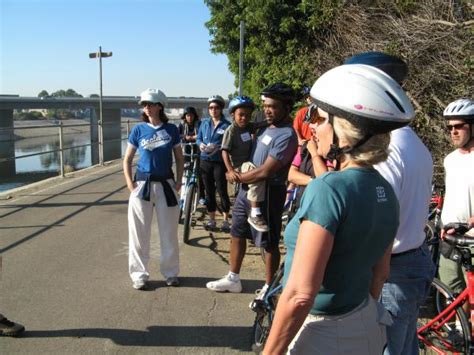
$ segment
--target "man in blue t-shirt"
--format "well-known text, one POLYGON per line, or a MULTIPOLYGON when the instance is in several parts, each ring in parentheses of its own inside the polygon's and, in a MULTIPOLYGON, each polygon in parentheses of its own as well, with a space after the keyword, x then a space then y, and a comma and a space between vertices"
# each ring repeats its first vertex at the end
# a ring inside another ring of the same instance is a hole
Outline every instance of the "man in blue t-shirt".
POLYGON ((264 100, 263 108, 269 126, 258 134, 256 143, 251 154, 251 161, 257 168, 245 173, 237 173, 228 177, 228 181, 243 183, 242 188, 237 196, 233 210, 231 234, 232 238, 230 254, 231 265, 229 273, 221 279, 207 283, 207 288, 214 291, 241 292, 242 288, 239 274, 246 251, 246 239, 252 239, 257 247, 264 247, 266 252, 266 284, 259 294, 263 295, 279 265, 280 259, 279 244, 281 228, 281 219, 286 193, 286 181, 291 162, 296 152, 298 143, 296 134, 292 128, 290 115, 295 99, 295 94, 292 88, 285 84, 277 83, 266 88, 262 93, 264 100), (250 213, 250 204, 247 198, 247 184, 254 183, 265 179, 267 191, 265 200, 261 205, 269 226, 269 232, 261 233, 251 228, 247 220, 250 213))

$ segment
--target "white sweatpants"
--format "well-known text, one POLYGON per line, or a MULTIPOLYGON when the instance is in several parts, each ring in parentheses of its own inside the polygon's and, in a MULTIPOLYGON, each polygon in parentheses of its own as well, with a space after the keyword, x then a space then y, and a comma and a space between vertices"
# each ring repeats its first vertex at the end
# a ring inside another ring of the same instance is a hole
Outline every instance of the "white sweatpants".
MULTIPOLYGON (((129 236, 129 271, 132 281, 141 280, 148 280, 149 276, 148 265, 150 253, 151 227, 154 209, 157 218, 160 243, 160 269, 161 273, 165 278, 177 276, 179 273, 179 256, 178 237, 177 232, 178 228, 179 210, 179 206, 168 207, 164 193, 162 184, 159 182, 151 182, 150 193, 150 201, 141 200, 137 195, 145 182, 139 181, 138 186, 131 194, 129 200, 128 214, 129 236)), ((170 186, 174 186, 174 181, 169 179, 170 186)))

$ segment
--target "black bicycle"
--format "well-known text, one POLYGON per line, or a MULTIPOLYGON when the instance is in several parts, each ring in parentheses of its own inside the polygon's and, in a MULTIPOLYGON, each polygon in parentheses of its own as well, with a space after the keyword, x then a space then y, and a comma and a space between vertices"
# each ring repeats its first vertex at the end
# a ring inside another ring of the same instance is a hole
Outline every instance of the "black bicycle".
POLYGON ((197 207, 198 197, 198 160, 197 145, 194 143, 183 143, 183 154, 185 158, 185 162, 180 200, 179 204, 180 206, 180 220, 183 224, 183 241, 185 244, 189 244, 190 229, 196 225, 196 221, 193 217, 197 207))
POLYGON ((253 343, 252 347, 255 352, 260 353, 263 349, 266 341, 270 332, 276 309, 278 300, 283 287, 281 282, 284 272, 284 263, 282 263, 273 278, 262 299, 256 299, 251 303, 250 307, 256 314, 256 315, 253 327, 253 337, 252 341, 253 343))

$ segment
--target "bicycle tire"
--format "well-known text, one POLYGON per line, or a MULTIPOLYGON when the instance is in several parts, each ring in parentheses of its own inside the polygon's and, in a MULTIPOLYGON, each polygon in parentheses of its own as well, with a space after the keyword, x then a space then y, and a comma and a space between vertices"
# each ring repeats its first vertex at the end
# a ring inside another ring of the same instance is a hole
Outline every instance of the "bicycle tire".
POLYGON ((184 212, 184 220, 183 224, 184 228, 183 235, 183 241, 185 244, 189 244, 189 240, 192 221, 192 212, 194 201, 196 197, 196 184, 191 184, 188 188, 186 194, 184 212))
MULTIPOLYGON (((419 337, 421 336, 425 339, 437 349, 444 351, 453 352, 468 353, 470 348, 471 338, 471 332, 468 320, 464 311, 461 306, 455 308, 455 312, 442 327, 436 331, 430 328, 426 329, 419 337)), ((432 286, 435 290, 436 306, 438 314, 449 304, 453 302, 456 298, 450 288, 443 283, 438 279, 434 278, 432 282, 432 286), (440 303, 442 298, 444 301, 444 306, 440 303)), ((423 344, 420 340, 420 347, 423 344)))
POLYGON ((284 272, 284 263, 282 263, 272 279, 264 298, 271 293, 270 299, 268 299, 267 307, 260 307, 256 315, 252 330, 253 338, 252 350, 258 353, 262 352, 271 329, 272 324, 279 296, 281 292, 281 282, 284 272))
POLYGON ((431 254, 431 257, 434 264, 438 267, 440 254, 439 247, 440 240, 439 236, 439 232, 438 230, 432 221, 428 221, 425 226, 424 233, 425 231, 425 241, 431 254))

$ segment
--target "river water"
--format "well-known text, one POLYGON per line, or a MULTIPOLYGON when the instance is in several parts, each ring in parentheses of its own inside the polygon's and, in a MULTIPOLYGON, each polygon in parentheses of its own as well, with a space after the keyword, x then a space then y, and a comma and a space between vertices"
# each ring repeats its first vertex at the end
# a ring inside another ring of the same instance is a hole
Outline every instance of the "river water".
MULTIPOLYGON (((43 137, 23 139, 15 142, 16 172, 16 176, 6 179, 0 179, 0 191, 4 191, 29 184, 46 178, 58 175, 60 171, 60 159, 59 152, 45 153, 29 157, 21 158, 22 156, 55 150, 59 148, 58 136, 50 136, 48 137, 43 137)), ((83 134, 65 135, 63 144, 65 148, 78 146, 82 147, 68 149, 64 151, 64 161, 67 171, 78 170, 91 166, 91 146, 82 146, 90 143, 90 133, 81 133, 83 134)), ((123 134, 122 149, 122 157, 126 148, 126 136, 123 134)))

